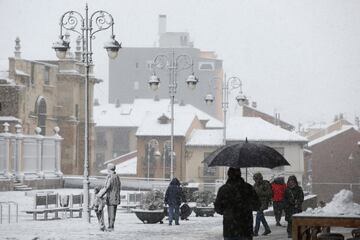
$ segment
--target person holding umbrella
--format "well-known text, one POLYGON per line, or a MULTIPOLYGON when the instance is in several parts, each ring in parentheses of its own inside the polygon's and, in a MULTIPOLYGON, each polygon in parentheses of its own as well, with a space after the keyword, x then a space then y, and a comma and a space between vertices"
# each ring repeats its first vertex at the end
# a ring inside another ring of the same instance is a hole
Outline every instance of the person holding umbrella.
POLYGON ((260 201, 255 191, 251 185, 245 182, 241 176, 241 172, 239 168, 234 168, 230 167, 227 173, 228 177, 227 181, 218 191, 216 199, 214 203, 214 208, 217 213, 223 215, 223 232, 224 240, 253 240, 253 218, 252 211, 257 211, 260 207, 260 201))
POLYGON ((267 235, 271 233, 270 227, 269 226, 266 220, 264 215, 264 211, 268 208, 271 201, 272 195, 272 191, 270 183, 268 181, 264 180, 262 174, 258 172, 254 174, 253 178, 255 182, 254 187, 255 190, 260 200, 261 204, 261 208, 257 211, 256 216, 256 220, 254 232, 254 236, 258 236, 258 232, 260 227, 260 222, 262 223, 265 229, 264 233, 261 235, 267 235))

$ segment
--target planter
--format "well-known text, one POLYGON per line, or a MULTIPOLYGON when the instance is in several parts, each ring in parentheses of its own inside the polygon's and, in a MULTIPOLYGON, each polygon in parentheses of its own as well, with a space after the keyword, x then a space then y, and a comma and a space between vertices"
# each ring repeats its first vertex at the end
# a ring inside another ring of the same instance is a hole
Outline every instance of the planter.
POLYGON ((149 210, 137 209, 133 209, 132 212, 134 212, 137 217, 144 223, 149 223, 151 224, 160 222, 162 225, 163 221, 162 220, 165 216, 164 210, 149 210))
POLYGON ((195 206, 194 211, 196 215, 197 218, 199 216, 204 217, 209 217, 209 216, 213 217, 215 213, 215 211, 213 207, 196 207, 195 206))

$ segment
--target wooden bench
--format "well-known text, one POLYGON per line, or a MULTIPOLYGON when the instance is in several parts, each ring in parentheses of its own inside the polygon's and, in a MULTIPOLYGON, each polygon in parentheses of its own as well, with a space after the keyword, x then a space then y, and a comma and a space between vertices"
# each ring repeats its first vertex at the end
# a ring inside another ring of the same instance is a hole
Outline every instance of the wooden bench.
POLYGON ((38 214, 44 214, 44 220, 48 220, 48 213, 54 213, 55 215, 55 219, 59 218, 58 215, 59 212, 65 212, 65 217, 66 215, 66 211, 70 210, 69 209, 68 207, 59 207, 59 198, 58 194, 48 193, 50 194, 36 194, 34 197, 34 209, 25 211, 28 214, 32 214, 34 220, 38 220, 37 217, 38 214))
POLYGON ((83 194, 79 194, 75 195, 71 194, 70 197, 70 203, 69 210, 71 219, 72 218, 74 217, 73 213, 76 212, 80 213, 78 217, 80 218, 82 217, 83 205, 83 201, 84 199, 83 194))

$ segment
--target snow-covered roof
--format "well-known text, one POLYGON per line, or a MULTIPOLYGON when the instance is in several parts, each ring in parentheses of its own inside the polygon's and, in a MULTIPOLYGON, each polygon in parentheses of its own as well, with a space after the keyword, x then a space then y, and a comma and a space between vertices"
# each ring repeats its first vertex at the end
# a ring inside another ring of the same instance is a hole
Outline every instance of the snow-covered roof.
MULTIPOLYGON (((137 157, 134 157, 128 160, 123 162, 116 165, 116 170, 115 170, 117 174, 132 175, 136 175, 137 173, 137 157)), ((105 169, 104 169, 100 171, 100 173, 107 174, 107 170, 105 169)))
MULTIPOLYGON (((170 119, 167 123, 160 123, 159 118, 164 114, 154 113, 149 113, 143 118, 143 122, 140 125, 136 133, 136 136, 167 136, 171 135, 171 123, 170 119)), ((187 131, 189 130, 190 126, 196 117, 194 114, 188 113, 182 113, 174 118, 174 136, 186 136, 187 131)), ((169 118, 171 116, 166 116, 169 118)))
MULTIPOLYGON (((135 99, 133 104, 121 104, 119 107, 115 107, 115 104, 106 104, 98 106, 94 106, 94 118, 96 126, 105 127, 138 127, 142 123, 145 116, 150 113, 154 113, 170 115, 171 109, 170 99, 161 99, 157 100, 151 99, 135 99)), ((175 120, 179 116, 186 114, 192 114, 193 116, 197 116, 199 120, 207 121, 206 126, 208 128, 222 128, 222 122, 218 120, 206 113, 200 110, 189 104, 181 105, 175 103, 174 108, 174 112, 175 120)))
POLYGON ((187 143, 185 144, 188 146, 222 146, 223 144, 223 130, 221 129, 194 129, 187 143))
POLYGON ((313 140, 308 143, 308 146, 311 147, 317 144, 334 137, 338 135, 351 129, 355 129, 355 127, 351 125, 344 125, 340 130, 336 130, 316 139, 313 140))
POLYGON ((21 70, 15 69, 15 73, 18 75, 26 76, 30 77, 31 76, 27 73, 21 70))
POLYGON ((244 141, 246 138, 250 141, 262 141, 285 142, 309 142, 306 138, 299 135, 294 132, 289 131, 284 129, 280 127, 267 122, 261 118, 253 117, 231 117, 227 123, 226 131, 227 141, 244 141))
POLYGON ((122 114, 121 109, 116 107, 115 104, 106 104, 104 105, 98 106, 94 106, 94 120, 96 124, 97 127, 137 127, 136 123, 133 122, 133 117, 128 114, 122 114))

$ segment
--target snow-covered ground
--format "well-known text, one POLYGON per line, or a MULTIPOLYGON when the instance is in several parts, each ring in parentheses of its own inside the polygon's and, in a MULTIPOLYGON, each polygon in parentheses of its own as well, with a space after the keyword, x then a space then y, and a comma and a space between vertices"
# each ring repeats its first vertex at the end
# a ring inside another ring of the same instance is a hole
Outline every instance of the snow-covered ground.
MULTIPOLYGON (((99 239, 146 240, 214 240, 218 240, 222 239, 222 216, 216 215, 213 217, 195 217, 193 213, 189 218, 189 221, 181 221, 179 226, 168 226, 164 220, 164 224, 143 224, 135 215, 120 209, 117 213, 114 232, 102 232, 98 230, 97 219, 93 217, 90 224, 79 218, 64 218, 55 220, 41 221, 34 221, 31 215, 24 212, 25 210, 33 208, 33 198, 35 191, 25 192, 0 192, 0 202, 7 201, 16 201, 19 205, 19 223, 14 223, 15 219, 12 215, 12 223, 7 224, 7 209, 3 209, 3 222, 0 226, 0 239, 16 240, 19 239, 36 239, 41 240, 45 239, 58 240, 80 239, 78 240, 99 239)), ((272 230, 271 234, 265 237, 261 236, 253 239, 275 240, 287 239, 286 227, 274 227, 274 217, 270 216, 267 219, 272 230)), ((72 194, 81 193, 82 189, 57 189, 55 190, 45 190, 57 192, 60 194, 72 194)), ((65 217, 60 213, 60 217, 65 217)), ((39 218, 44 217, 39 214, 39 218)), ((283 225, 287 223, 282 221, 283 225)), ((53 216, 50 213, 49 217, 53 216)), ((259 233, 262 233, 262 228, 259 233)))

